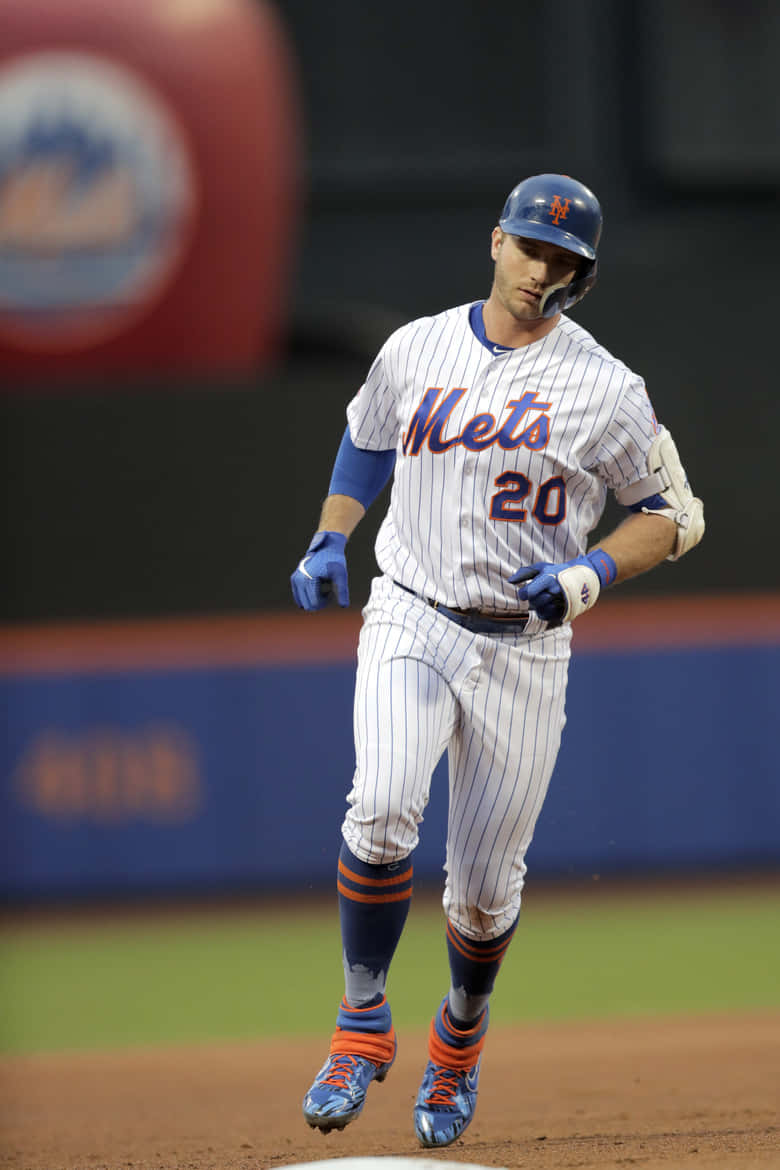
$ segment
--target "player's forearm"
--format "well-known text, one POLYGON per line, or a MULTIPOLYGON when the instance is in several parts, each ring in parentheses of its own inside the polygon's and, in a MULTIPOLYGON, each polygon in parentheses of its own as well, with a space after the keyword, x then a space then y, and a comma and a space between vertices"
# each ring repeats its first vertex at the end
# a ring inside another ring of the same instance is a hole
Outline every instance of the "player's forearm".
POLYGON ((366 509, 359 501, 350 496, 339 494, 331 494, 325 499, 322 509, 318 527, 318 531, 335 531, 349 537, 365 514, 366 509))
POLYGON ((637 513, 630 516, 611 533, 594 547, 604 550, 613 560, 617 568, 616 582, 623 581, 652 569, 666 558, 674 550, 676 535, 676 526, 674 522, 662 516, 637 513))

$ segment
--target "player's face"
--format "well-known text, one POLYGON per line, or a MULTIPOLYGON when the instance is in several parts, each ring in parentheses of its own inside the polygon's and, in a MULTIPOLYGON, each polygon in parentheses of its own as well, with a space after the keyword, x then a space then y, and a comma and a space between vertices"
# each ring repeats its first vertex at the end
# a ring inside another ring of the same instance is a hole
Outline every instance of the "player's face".
POLYGON ((541 296, 549 286, 571 281, 576 274, 580 260, 575 254, 545 241, 506 234, 497 226, 493 231, 491 253, 495 262, 494 291, 503 307, 518 321, 538 319, 541 296))

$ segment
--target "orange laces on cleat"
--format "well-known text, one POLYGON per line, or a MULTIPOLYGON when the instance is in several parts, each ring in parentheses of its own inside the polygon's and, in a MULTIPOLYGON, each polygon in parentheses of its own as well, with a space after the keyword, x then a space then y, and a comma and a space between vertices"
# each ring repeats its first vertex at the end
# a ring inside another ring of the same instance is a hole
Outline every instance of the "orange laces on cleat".
POLYGON ((426 1100, 426 1105, 433 1105, 452 1106, 454 1096, 457 1091, 460 1072, 444 1068, 440 1068, 435 1075, 431 1091, 426 1100))
POLYGON ((357 1063, 355 1057, 348 1055, 341 1055, 333 1058, 332 1067, 328 1075, 322 1079, 321 1084, 325 1084, 332 1085, 345 1090, 349 1089, 349 1078, 353 1069, 356 1067, 357 1063))

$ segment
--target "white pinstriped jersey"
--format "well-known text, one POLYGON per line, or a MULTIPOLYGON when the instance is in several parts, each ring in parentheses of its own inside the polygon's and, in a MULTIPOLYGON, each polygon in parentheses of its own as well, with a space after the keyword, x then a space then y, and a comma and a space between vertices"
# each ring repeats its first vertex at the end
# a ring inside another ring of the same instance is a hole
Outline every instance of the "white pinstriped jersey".
POLYGON ((525 608, 507 579, 516 569, 538 561, 563 562, 586 552, 588 535, 602 516, 608 492, 631 484, 646 474, 646 457, 658 427, 642 379, 596 342, 592 335, 564 314, 546 337, 519 349, 491 352, 472 331, 469 303, 404 325, 387 340, 347 410, 351 437, 357 448, 397 451, 390 507, 377 535, 376 556, 381 571, 421 595, 451 606, 495 612, 525 608))

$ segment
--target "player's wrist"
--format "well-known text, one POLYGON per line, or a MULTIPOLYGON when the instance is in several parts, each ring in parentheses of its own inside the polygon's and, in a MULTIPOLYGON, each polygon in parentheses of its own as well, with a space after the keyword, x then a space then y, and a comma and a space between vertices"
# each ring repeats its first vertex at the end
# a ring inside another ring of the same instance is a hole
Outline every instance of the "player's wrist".
POLYGON ((617 576, 617 567, 615 561, 605 550, 598 548, 586 554, 583 558, 583 562, 587 562, 598 576, 601 590, 606 588, 615 583, 617 576))
POLYGON ((328 548, 335 549, 340 552, 344 551, 348 538, 345 534, 336 530, 320 529, 314 534, 308 550, 308 552, 313 552, 323 548, 328 548))

